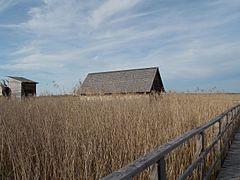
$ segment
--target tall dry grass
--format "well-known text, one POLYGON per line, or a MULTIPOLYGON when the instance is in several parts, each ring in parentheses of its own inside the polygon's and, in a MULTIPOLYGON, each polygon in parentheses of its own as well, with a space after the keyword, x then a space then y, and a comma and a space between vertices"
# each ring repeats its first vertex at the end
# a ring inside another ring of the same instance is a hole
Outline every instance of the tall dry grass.
MULTIPOLYGON (((240 95, 216 94, 166 94, 164 95, 151 97, 143 95, 128 96, 86 97, 43 97, 21 100, 10 100, 0 99, 0 179, 85 179, 89 180, 94 179, 98 179, 127 164, 173 138, 189 130, 206 122, 240 100, 240 95)), ((169 179, 175 179, 193 159, 195 149, 186 144, 183 151, 180 146, 174 155, 168 157, 168 175, 169 179)))

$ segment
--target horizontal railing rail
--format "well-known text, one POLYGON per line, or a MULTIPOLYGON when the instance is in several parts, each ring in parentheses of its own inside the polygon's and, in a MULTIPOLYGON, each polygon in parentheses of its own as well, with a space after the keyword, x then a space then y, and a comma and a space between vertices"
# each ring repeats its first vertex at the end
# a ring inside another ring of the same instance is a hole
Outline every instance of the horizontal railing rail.
POLYGON ((227 110, 213 119, 207 123, 191 130, 182 135, 177 137, 169 142, 164 144, 148 154, 136 160, 122 168, 101 179, 104 180, 121 180, 130 179, 138 175, 145 170, 153 165, 157 164, 157 174, 159 180, 165 180, 167 177, 165 157, 171 152, 178 147, 194 137, 197 136, 199 137, 200 148, 200 152, 198 157, 193 161, 191 165, 187 167, 185 171, 179 176, 179 179, 185 179, 190 176, 197 167, 201 166, 201 170, 200 179, 208 179, 212 174, 212 173, 219 161, 221 165, 223 160, 223 155, 227 146, 229 146, 230 138, 226 142, 222 142, 222 137, 227 133, 230 128, 231 132, 231 138, 233 133, 235 126, 237 126, 240 112, 240 104, 227 110), (218 123, 218 132, 217 137, 213 140, 211 144, 205 147, 205 130, 211 127, 218 123), (206 167, 204 160, 209 153, 214 147, 218 142, 220 145, 220 153, 214 158, 214 162, 211 164, 209 170, 205 169, 206 167), (225 117, 227 122, 223 123, 225 117))

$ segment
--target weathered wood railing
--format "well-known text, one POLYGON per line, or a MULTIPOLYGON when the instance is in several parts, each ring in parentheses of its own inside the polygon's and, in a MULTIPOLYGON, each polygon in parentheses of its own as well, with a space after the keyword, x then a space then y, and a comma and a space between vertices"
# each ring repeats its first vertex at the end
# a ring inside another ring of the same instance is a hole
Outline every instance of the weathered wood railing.
POLYGON ((239 126, 240 108, 240 104, 235 106, 224 112, 215 118, 211 120, 207 123, 199 127, 195 128, 188 132, 184 134, 161 146, 150 153, 138 159, 124 167, 101 179, 104 180, 121 180, 130 179, 144 171, 146 169, 156 164, 157 166, 157 176, 159 180, 163 180, 167 179, 166 170, 166 166, 165 157, 171 152, 179 146, 188 141, 195 136, 198 136, 198 147, 200 147, 200 152, 198 157, 193 161, 191 165, 187 167, 185 171, 177 179, 185 179, 190 176, 197 167, 201 167, 201 171, 199 175, 199 179, 209 179, 213 172, 217 164, 222 164, 225 152, 230 145, 232 136, 236 127, 239 126), (218 125, 218 131, 217 135, 211 143, 211 144, 206 147, 205 136, 205 131, 214 125, 218 125), (206 169, 206 163, 205 159, 209 153, 214 147, 217 144, 219 144, 219 154, 215 158, 209 169, 206 169), (227 138, 223 138, 226 134, 231 136, 227 136, 227 138))

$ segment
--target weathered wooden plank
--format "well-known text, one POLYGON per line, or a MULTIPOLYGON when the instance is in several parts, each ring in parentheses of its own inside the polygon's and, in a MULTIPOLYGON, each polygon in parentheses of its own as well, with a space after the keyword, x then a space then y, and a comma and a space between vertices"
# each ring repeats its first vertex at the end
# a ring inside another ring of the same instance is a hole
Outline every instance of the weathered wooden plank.
POLYGON ((20 97, 21 97, 22 93, 22 91, 21 82, 17 81, 13 79, 9 79, 9 86, 11 90, 13 96, 20 97))
POLYGON ((220 171, 217 179, 220 180, 227 180, 236 179, 240 179, 240 128, 236 131, 234 140, 229 150, 228 154, 220 171))

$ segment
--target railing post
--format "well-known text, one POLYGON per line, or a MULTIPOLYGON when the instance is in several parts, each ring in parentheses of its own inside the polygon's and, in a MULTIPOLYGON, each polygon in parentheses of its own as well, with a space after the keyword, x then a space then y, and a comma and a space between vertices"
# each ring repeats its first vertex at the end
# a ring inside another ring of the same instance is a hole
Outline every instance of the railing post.
MULTIPOLYGON (((197 142, 197 154, 198 158, 200 156, 203 151, 204 153, 205 147, 205 140, 204 133, 205 135, 204 131, 203 131, 199 133, 197 137, 198 137, 197 142)), ((200 165, 200 172, 201 176, 199 176, 199 179, 204 179, 205 173, 205 160, 204 158, 200 165)))
MULTIPOLYGON (((228 125, 229 121, 229 111, 226 115, 226 127, 228 125)), ((230 110, 230 112, 231 112, 231 111, 230 110)))
POLYGON ((233 127, 233 132, 235 132, 237 124, 237 108, 234 108, 234 114, 233 127))
MULTIPOLYGON (((204 152, 205 148, 205 136, 203 135, 205 135, 204 131, 200 133, 201 141, 201 153, 204 152)), ((205 160, 204 157, 202 162, 201 169, 201 178, 203 179, 205 175, 205 160)))
POLYGON ((237 117, 236 126, 239 126, 239 115, 238 115, 240 111, 240 107, 239 105, 236 109, 237 113, 237 117))
POLYGON ((166 180, 166 166, 165 159, 163 156, 157 163, 158 176, 158 180, 166 180))
MULTIPOLYGON (((224 144, 224 136, 220 138, 219 141, 219 147, 220 161, 220 167, 222 167, 224 158, 224 152, 222 152, 224 148, 223 146, 224 144)), ((219 130, 218 134, 219 136, 222 132, 222 124, 225 122, 223 122, 225 117, 224 117, 218 122, 219 124, 219 130)))
MULTIPOLYGON (((231 125, 227 131, 227 135, 228 135, 227 139, 228 147, 227 151, 228 151, 231 145, 232 133, 232 131, 233 123, 232 126, 231 125)), ((234 121, 233 117, 234 119, 234 115, 233 108, 230 112, 230 119, 228 116, 228 121, 231 121, 229 123, 233 122, 234 121)))
MULTIPOLYGON (((222 162, 223 157, 222 159, 222 153, 221 155, 222 149, 222 142, 223 144, 222 138, 223 138, 222 136, 219 140, 219 147, 220 161, 221 168, 223 163, 222 162)), ((218 135, 220 135, 222 131, 222 120, 223 120, 222 118, 219 122, 219 130, 218 135)))

